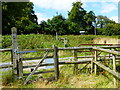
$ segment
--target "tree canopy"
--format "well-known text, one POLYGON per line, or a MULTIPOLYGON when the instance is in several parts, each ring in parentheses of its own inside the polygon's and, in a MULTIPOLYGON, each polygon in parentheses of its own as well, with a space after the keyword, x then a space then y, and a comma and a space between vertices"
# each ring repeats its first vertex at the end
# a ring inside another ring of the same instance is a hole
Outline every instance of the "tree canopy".
POLYGON ((37 21, 37 17, 34 13, 33 8, 33 3, 29 2, 3 2, 2 5, 2 18, 3 18, 2 20, 3 32, 1 33, 6 34, 11 34, 11 27, 17 27, 18 29, 18 33, 28 33, 32 32, 32 30, 38 27, 37 21))
POLYGON ((95 34, 97 29, 97 34, 102 35, 116 35, 120 34, 120 30, 118 27, 120 24, 117 24, 113 21, 108 18, 108 17, 100 15, 96 16, 95 17, 95 13, 92 11, 87 11, 82 7, 83 3, 79 2, 74 2, 71 9, 68 13, 68 18, 65 18, 61 15, 63 14, 58 14, 51 19, 49 19, 46 21, 41 21, 41 22, 39 25, 37 21, 37 16, 36 16, 34 11, 33 8, 34 4, 31 2, 3 2, 2 5, 2 14, 3 18, 2 22, 3 26, 2 25, 3 31, 3 35, 10 34, 11 34, 11 29, 12 27, 16 27, 18 30, 18 34, 28 34, 33 33, 50 34, 55 35, 57 31, 58 35, 71 34, 79 35, 80 33, 80 31, 85 31, 85 34, 95 34))

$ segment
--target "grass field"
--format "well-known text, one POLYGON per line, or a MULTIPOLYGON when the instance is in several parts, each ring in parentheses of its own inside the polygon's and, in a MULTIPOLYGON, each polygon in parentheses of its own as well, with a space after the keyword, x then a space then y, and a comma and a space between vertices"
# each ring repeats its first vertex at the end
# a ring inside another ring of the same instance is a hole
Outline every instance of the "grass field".
MULTIPOLYGON (((31 49, 46 48, 53 48, 53 45, 55 45, 59 47, 64 47, 64 44, 62 38, 66 38, 67 39, 67 43, 66 46, 69 47, 76 47, 80 45, 78 44, 93 44, 95 39, 100 38, 113 38, 117 39, 120 37, 118 36, 106 36, 96 35, 98 36, 92 35, 68 35, 58 36, 58 38, 60 39, 56 40, 56 37, 51 35, 35 34, 30 34, 28 35, 18 35, 18 46, 19 46, 23 49, 31 49)), ((4 35, 6 36, 2 36, 2 48, 11 48, 12 46, 12 39, 11 35, 4 35)), ((10 60, 10 56, 11 56, 9 52, 4 52, 6 53, 2 53, 2 61, 5 62, 11 61, 10 60)), ((64 52, 66 53, 62 53, 61 51, 60 56, 61 57, 63 57, 67 55, 67 56, 71 56, 71 52, 67 51, 64 52)), ((39 53, 31 53, 24 56, 38 56, 38 54, 40 55, 43 53, 41 51, 41 54, 39 53)))

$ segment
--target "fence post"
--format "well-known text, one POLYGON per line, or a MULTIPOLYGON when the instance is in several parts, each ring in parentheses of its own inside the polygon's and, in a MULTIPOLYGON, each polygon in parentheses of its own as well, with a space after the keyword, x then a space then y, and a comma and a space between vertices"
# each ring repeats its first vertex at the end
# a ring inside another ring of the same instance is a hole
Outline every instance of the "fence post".
MULTIPOLYGON (((22 54, 20 52, 18 55, 18 70, 19 78, 22 78, 23 76, 23 65, 22 58, 22 54)), ((21 50, 21 47, 18 47, 18 50, 21 50)))
MULTIPOLYGON (((113 59, 113 71, 117 72, 116 71, 116 57, 113 53, 112 55, 113 59)), ((113 80, 114 82, 114 88, 117 88, 117 80, 115 76, 113 80)))
POLYGON ((58 53, 58 47, 54 45, 54 61, 55 73, 55 79, 58 80, 59 76, 59 66, 58 53))
MULTIPOLYGON (((97 73, 97 65, 95 63, 94 68, 94 72, 96 76, 97 73)), ((94 61, 97 61, 97 51, 95 51, 94 56, 94 61)))
POLYGON ((17 29, 14 27, 11 28, 12 34, 12 55, 13 61, 12 59, 13 63, 12 61, 13 65, 13 72, 14 78, 16 78, 18 73, 17 70, 17 53, 16 55, 17 48, 17 44, 18 46, 17 41, 17 29))
MULTIPOLYGON (((77 74, 78 74, 78 64, 74 64, 74 72, 72 73, 77 74)), ((73 53, 74 61, 77 61, 77 50, 74 50, 73 53)))

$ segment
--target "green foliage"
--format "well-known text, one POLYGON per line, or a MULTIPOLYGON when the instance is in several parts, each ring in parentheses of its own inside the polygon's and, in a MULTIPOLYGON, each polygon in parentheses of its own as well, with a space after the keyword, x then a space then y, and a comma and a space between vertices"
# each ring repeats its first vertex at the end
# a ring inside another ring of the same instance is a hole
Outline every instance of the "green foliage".
POLYGON ((18 31, 18 34, 23 33, 28 33, 32 32, 36 33, 35 31, 31 31, 38 28, 37 21, 37 17, 34 13, 33 8, 33 3, 31 2, 3 2, 2 5, 3 20, 2 25, 3 23, 3 34, 11 34, 11 28, 13 27, 17 27, 18 31))
MULTIPOLYGON (((60 39, 63 38, 67 38, 67 43, 68 47, 78 46, 80 43, 92 43, 92 40, 96 37, 98 36, 86 35, 64 35, 60 36, 59 34, 58 38, 59 36, 59 40, 57 40, 56 41, 55 36, 50 35, 36 34, 30 34, 28 35, 18 35, 18 45, 22 47, 24 49, 28 49, 43 48, 52 48, 52 45, 57 45, 59 47, 64 47, 63 42, 64 41, 60 39)), ((12 39, 11 35, 4 35, 6 36, 1 36, 3 37, 2 44, 2 48, 10 48, 12 44, 12 40, 11 37, 12 39)))
POLYGON ((110 24, 114 24, 116 23, 105 16, 99 15, 100 16, 95 16, 94 12, 92 11, 87 12, 82 6, 84 4, 80 2, 73 2, 72 8, 68 13, 68 18, 66 19, 60 14, 58 14, 51 19, 46 20, 48 21, 42 21, 38 26, 37 17, 34 12, 33 9, 34 4, 31 2, 3 2, 2 4, 3 22, 2 21, 3 27, 3 35, 10 34, 11 34, 11 28, 13 27, 17 27, 18 31, 18 34, 27 34, 34 33, 47 34, 56 35, 57 32, 59 36, 60 35, 71 34, 77 35, 80 34, 80 31, 85 31, 85 34, 90 35, 92 34, 93 35, 95 31, 95 26, 97 29, 97 35, 118 35, 120 34, 115 32, 118 31, 119 33, 119 29, 117 25, 111 25, 110 30, 105 30, 108 29, 109 29, 107 25, 103 31, 103 29, 105 25, 110 24), (111 34, 111 31, 113 31, 113 34, 111 34))
POLYGON ((103 35, 103 33, 104 29, 102 28, 98 28, 96 29, 97 31, 97 35, 103 35))
POLYGON ((87 13, 86 13, 87 11, 82 8, 82 3, 80 2, 75 2, 75 4, 74 2, 71 10, 68 14, 68 19, 66 19, 61 15, 54 16, 51 20, 49 19, 48 18, 47 22, 43 21, 41 22, 40 27, 38 32, 41 32, 45 34, 50 34, 55 35, 56 31, 59 35, 70 34, 80 34, 80 31, 86 31, 86 34, 94 34, 93 30, 94 31, 93 21, 94 22, 96 17, 95 16, 93 11, 91 11, 87 13))
MULTIPOLYGON (((64 30, 68 29, 66 27, 66 23, 65 19, 62 15, 58 15, 54 17, 50 20, 49 18, 47 23, 46 24, 44 20, 41 24, 41 28, 43 29, 44 27, 45 32, 49 34, 55 35, 56 33, 56 32, 60 35, 64 34, 67 32, 64 30), (47 26, 47 27, 46 28, 46 26, 47 26)), ((41 30, 41 29, 40 28, 40 30, 41 30)))
POLYGON ((108 23, 110 24, 105 25, 104 29, 102 30, 104 30, 103 33, 105 35, 111 36, 112 35, 120 35, 120 24, 108 23))
POLYGON ((114 23, 116 22, 111 20, 105 16, 99 15, 98 17, 97 15, 96 22, 96 26, 100 28, 104 28, 104 24, 105 25, 109 23, 114 23))
POLYGON ((86 34, 94 34, 94 28, 93 24, 95 21, 95 17, 96 19, 94 12, 92 11, 88 12, 84 17, 84 19, 86 23, 85 30, 86 28, 86 34))
POLYGON ((13 83, 13 79, 12 70, 8 70, 7 73, 5 70, 4 72, 2 71, 1 75, 2 79, 1 83, 2 81, 2 85, 7 85, 11 83, 13 83))

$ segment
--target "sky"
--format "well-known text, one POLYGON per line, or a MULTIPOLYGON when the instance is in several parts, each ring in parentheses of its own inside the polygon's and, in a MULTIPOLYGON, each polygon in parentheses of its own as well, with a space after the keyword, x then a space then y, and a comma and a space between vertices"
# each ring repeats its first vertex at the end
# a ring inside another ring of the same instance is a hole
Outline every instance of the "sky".
POLYGON ((81 1, 83 4, 83 6, 82 6, 87 12, 92 11, 94 12, 96 16, 101 15, 106 16, 110 19, 114 21, 118 22, 118 4, 119 0, 31 0, 29 1, 33 2, 34 6, 34 10, 36 15, 37 15, 38 19, 38 23, 39 23, 44 20, 45 21, 47 21, 47 19, 51 19, 58 14, 62 14, 66 19, 68 16, 68 11, 70 11, 72 7, 72 3, 77 1, 81 1))

